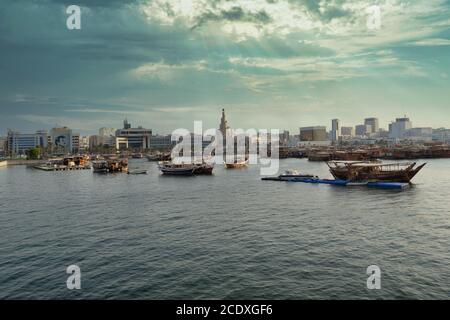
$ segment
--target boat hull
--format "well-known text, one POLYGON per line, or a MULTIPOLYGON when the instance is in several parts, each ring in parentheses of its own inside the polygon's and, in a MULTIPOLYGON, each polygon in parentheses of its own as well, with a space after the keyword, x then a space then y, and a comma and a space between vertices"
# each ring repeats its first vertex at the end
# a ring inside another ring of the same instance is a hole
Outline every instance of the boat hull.
POLYGON ((379 170, 373 170, 374 167, 362 167, 352 168, 351 166, 345 167, 330 167, 330 171, 334 178, 338 180, 363 181, 376 181, 391 182, 410 183, 415 176, 426 164, 423 164, 415 168, 415 162, 406 168, 398 170, 385 171, 379 170))

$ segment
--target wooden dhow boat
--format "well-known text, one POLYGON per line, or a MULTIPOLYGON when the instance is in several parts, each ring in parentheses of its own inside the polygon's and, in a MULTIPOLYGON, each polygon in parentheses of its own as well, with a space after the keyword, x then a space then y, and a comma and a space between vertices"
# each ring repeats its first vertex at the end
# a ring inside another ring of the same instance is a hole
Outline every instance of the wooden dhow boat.
POLYGON ((225 167, 228 169, 233 169, 246 167, 248 164, 248 159, 237 159, 232 162, 225 162, 225 167))
POLYGON ((426 164, 426 163, 420 165, 416 167, 416 162, 398 163, 389 163, 385 164, 377 162, 369 162, 361 161, 357 162, 353 161, 331 161, 326 163, 329 166, 331 174, 336 178, 334 179, 349 181, 378 181, 401 182, 410 183, 413 178, 426 164))

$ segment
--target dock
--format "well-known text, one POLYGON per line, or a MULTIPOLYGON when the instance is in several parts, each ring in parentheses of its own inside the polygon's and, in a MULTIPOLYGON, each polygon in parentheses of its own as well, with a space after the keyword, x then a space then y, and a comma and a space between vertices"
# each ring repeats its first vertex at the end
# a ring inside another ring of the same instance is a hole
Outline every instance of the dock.
POLYGON ((59 166, 55 167, 47 166, 43 165, 45 166, 35 166, 32 168, 44 171, 65 171, 84 170, 89 170, 92 168, 89 166, 71 166, 73 167, 65 166, 59 166))
POLYGON ((345 180, 331 179, 303 178, 291 179, 282 179, 278 177, 264 177, 260 180, 271 181, 298 182, 314 184, 323 184, 336 186, 351 187, 365 187, 379 189, 398 190, 402 190, 406 189, 410 187, 410 183, 392 182, 388 182, 370 181, 354 182, 345 180))

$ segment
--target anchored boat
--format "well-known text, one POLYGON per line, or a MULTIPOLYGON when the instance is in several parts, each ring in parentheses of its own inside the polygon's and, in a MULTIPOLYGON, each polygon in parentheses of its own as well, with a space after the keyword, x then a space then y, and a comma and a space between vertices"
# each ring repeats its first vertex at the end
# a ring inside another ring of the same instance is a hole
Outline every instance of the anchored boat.
POLYGON ((233 161, 235 162, 230 163, 226 162, 225 163, 226 168, 229 169, 242 168, 247 166, 248 164, 248 159, 240 159, 242 160, 237 159, 233 161))
POLYGON ((106 173, 123 172, 127 172, 128 170, 128 160, 126 159, 106 159, 102 160, 92 161, 94 172, 95 173, 106 173))
POLYGON ((168 161, 159 162, 159 168, 163 174, 176 175, 211 175, 213 170, 214 166, 213 164, 201 163, 184 163, 178 164, 168 161))
POLYGON ((332 161, 327 163, 330 169, 331 174, 338 180, 355 181, 377 181, 400 182, 409 183, 412 179, 426 164, 425 163, 416 167, 416 162, 400 163, 390 163, 386 164, 371 162, 332 161))
POLYGON ((263 177, 262 180, 279 181, 296 181, 312 179, 318 179, 318 177, 314 175, 308 174, 302 174, 296 170, 288 170, 290 171, 286 171, 282 174, 276 177, 263 177))
POLYGON ((168 175, 192 175, 194 172, 195 168, 193 164, 183 164, 185 163, 177 164, 173 163, 169 161, 165 161, 163 162, 159 162, 158 166, 162 173, 168 175))

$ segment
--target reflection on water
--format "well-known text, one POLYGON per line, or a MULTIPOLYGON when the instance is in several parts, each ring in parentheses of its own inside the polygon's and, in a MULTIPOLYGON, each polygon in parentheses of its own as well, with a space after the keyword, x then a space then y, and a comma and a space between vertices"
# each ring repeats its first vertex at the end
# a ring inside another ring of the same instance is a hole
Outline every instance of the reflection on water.
MULTIPOLYGON (((129 298, 152 299, 181 298, 199 299, 216 298, 309 298, 448 298, 450 286, 448 238, 450 239, 449 160, 432 160, 414 180, 415 186, 405 191, 378 190, 361 187, 350 188, 322 185, 261 181, 258 167, 251 166, 243 170, 227 170, 217 164, 213 176, 165 177, 160 175, 156 164, 142 160, 130 160, 130 168, 149 169, 149 175, 100 175, 87 171, 65 172, 44 172, 22 167, 0 168, 0 298, 129 298), (73 263, 79 265, 82 273, 82 290, 67 291, 65 268, 73 263), (373 264, 380 266, 382 273, 382 290, 369 291, 366 287, 366 267, 373 264)), ((280 162, 281 170, 294 169, 330 178, 326 164, 288 158, 280 162)))

